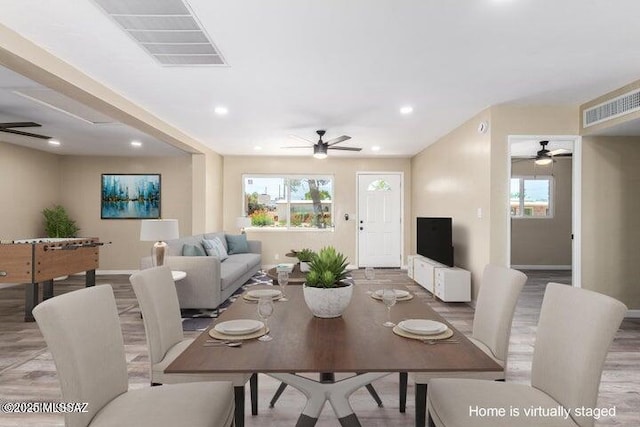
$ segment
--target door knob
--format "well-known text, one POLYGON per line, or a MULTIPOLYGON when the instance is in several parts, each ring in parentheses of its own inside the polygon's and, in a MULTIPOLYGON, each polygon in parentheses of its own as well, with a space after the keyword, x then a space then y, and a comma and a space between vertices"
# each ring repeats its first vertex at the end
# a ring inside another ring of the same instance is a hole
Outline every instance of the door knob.
POLYGON ((363 227, 359 227, 359 228, 362 232, 363 228, 363 227))

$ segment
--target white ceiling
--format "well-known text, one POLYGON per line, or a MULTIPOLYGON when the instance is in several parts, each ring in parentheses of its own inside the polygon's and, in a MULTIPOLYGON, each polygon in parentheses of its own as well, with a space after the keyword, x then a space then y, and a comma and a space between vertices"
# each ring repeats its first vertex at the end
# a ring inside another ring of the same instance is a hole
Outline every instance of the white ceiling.
MULTIPOLYGON (((274 155, 309 155, 312 150, 282 150, 282 146, 299 144, 289 134, 315 139, 315 129, 327 129, 327 139, 347 133, 352 139, 340 145, 364 147, 362 153, 332 152, 335 156, 411 156, 490 105, 505 103, 578 105, 640 78, 640 57, 638 53, 640 2, 636 0, 560 0, 481 0, 467 1, 387 0, 332 0, 318 1, 280 0, 188 0, 188 4, 226 60, 229 66, 171 67, 161 66, 94 3, 88 0, 0 0, 0 22, 223 155, 269 154, 274 155), (407 117, 399 114, 399 107, 410 104, 415 111, 407 117), (230 109, 227 116, 217 116, 212 110, 221 105, 230 109), (375 145, 382 147, 377 154, 370 150, 375 145)), ((31 84, 23 81, 5 83, 17 77, 0 72, 0 113, 16 113, 10 120, 44 121, 18 97, 10 99, 6 87, 31 84)), ((70 131, 71 121, 52 121, 49 133, 70 131)), ((122 125, 91 125, 101 132, 119 130, 124 134, 122 125)), ((116 152, 125 148, 101 142, 99 150, 116 152)))

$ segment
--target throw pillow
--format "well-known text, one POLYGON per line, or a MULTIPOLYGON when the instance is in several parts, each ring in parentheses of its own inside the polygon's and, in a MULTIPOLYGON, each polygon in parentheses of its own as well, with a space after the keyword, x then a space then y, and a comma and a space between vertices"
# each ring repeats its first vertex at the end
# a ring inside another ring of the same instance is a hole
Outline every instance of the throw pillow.
POLYGON ((215 237, 215 238, 210 240, 206 239, 203 240, 202 243, 208 256, 213 256, 218 257, 222 261, 229 257, 223 243, 219 238, 215 237))
POLYGON ((185 244, 184 244, 182 248, 182 255, 185 256, 206 256, 206 254, 202 246, 201 245, 185 244))
POLYGON ((229 254, 249 253, 249 247, 247 241, 246 234, 241 234, 239 235, 226 235, 226 239, 229 250, 229 254))

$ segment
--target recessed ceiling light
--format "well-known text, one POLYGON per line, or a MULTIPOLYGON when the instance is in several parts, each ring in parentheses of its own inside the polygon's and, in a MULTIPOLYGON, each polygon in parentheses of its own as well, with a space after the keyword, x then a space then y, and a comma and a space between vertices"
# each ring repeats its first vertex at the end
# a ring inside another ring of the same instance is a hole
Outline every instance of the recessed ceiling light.
POLYGON ((254 149, 255 151, 259 151, 263 149, 262 148, 261 146, 255 146, 254 149))
POLYGON ((228 114, 228 108, 223 106, 217 106, 219 107, 215 107, 214 112, 219 115, 224 115, 228 114))
POLYGON ((61 145, 60 141, 53 139, 51 139, 48 141, 49 145, 55 146, 59 146, 61 145))
POLYGON ((400 113, 404 115, 407 115, 412 113, 413 111, 413 107, 409 106, 404 106, 400 108, 400 113))
POLYGON ((381 147, 377 146, 372 146, 371 149, 372 151, 376 152, 380 151, 381 147))
POLYGON ((131 146, 136 147, 140 147, 142 146, 142 142, 138 141, 132 141, 131 144, 131 146))

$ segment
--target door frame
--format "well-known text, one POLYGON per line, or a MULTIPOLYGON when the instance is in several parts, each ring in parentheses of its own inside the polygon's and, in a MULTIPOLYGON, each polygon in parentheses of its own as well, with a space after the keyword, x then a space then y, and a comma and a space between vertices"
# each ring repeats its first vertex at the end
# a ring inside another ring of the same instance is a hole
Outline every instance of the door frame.
POLYGON ((581 288, 581 236, 582 230, 581 226, 582 186, 582 137, 578 135, 509 135, 507 138, 507 176, 506 209, 507 213, 506 230, 506 254, 507 266, 511 267, 511 237, 510 189, 510 181, 512 172, 511 163, 511 143, 517 141, 524 139, 551 140, 555 139, 572 140, 573 144, 572 167, 572 262, 572 286, 581 288))
POLYGON ((355 177, 356 199, 356 226, 354 231, 356 244, 356 261, 355 265, 360 267, 359 252, 360 241, 359 240, 359 229, 358 222, 360 215, 359 208, 360 204, 360 200, 359 177, 363 175, 398 175, 400 178, 400 256, 400 268, 404 268, 404 257, 405 211, 405 200, 404 193, 405 189, 404 176, 404 171, 357 171, 355 177))

